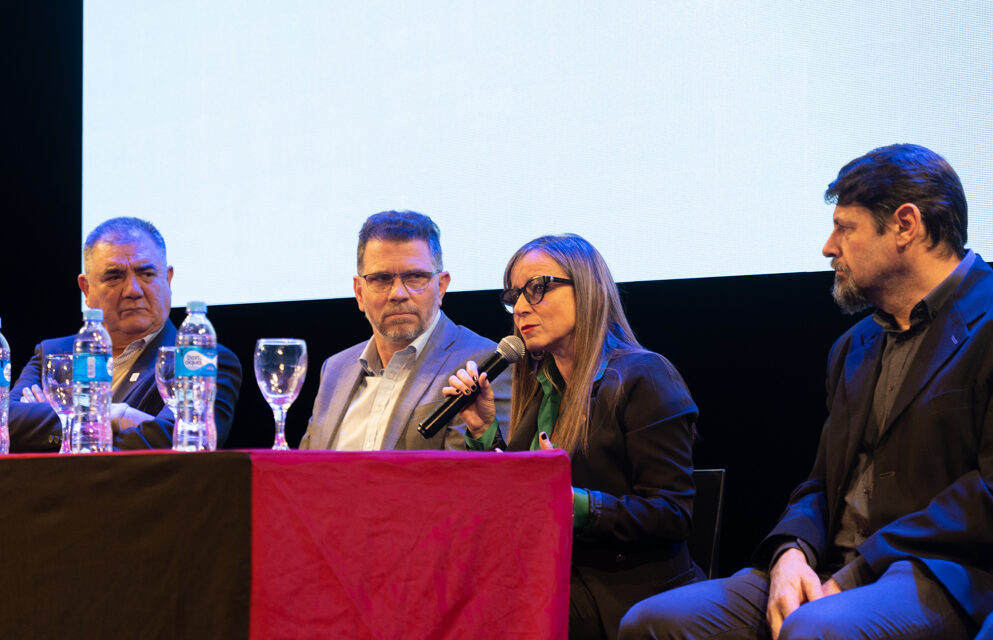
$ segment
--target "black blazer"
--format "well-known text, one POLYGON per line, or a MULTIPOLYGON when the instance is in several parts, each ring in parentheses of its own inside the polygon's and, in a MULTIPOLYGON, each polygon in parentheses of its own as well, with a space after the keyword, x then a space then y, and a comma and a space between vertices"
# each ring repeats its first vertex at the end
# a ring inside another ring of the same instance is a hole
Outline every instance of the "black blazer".
MULTIPOLYGON (((858 548, 857 562, 877 578, 896 560, 917 559, 923 563, 978 625, 993 609, 993 393, 993 270, 978 257, 951 298, 935 317, 909 369, 872 456, 875 476, 870 512, 871 535, 858 548)), ((793 493, 783 517, 758 549, 756 560, 765 566, 784 535, 802 539, 816 551, 821 571, 839 527, 847 485, 867 423, 881 363, 884 330, 870 318, 865 318, 842 336, 831 350, 827 379, 829 417, 823 429, 812 473, 793 493)))
MULTIPOLYGON (((175 344, 176 328, 168 319, 162 330, 151 343, 146 346, 132 366, 128 374, 113 395, 112 402, 123 402, 156 418, 114 434, 113 448, 123 450, 162 448, 171 448, 174 419, 172 412, 166 408, 156 387, 154 369, 159 346, 175 344)), ((21 403, 22 389, 37 384, 40 388, 45 353, 71 353, 75 335, 41 341, 35 348, 34 354, 12 387, 9 420, 11 452, 58 451, 61 444, 61 424, 56 414, 47 403, 21 403)), ((230 430, 241 381, 242 370, 239 359, 228 349, 218 344, 218 369, 215 417, 219 447, 225 441, 230 430)))
MULTIPOLYGON (((591 490, 591 517, 586 527, 574 536, 572 566, 586 584, 595 599, 607 638, 616 638, 619 622, 631 605, 654 594, 695 580, 701 574, 690 558, 685 542, 690 530, 694 489, 692 479, 692 440, 698 411, 684 382, 670 362, 658 354, 645 351, 612 355, 601 379, 595 384, 591 401, 591 425, 589 447, 575 452, 570 460, 573 486, 591 490)), ((537 431, 537 415, 542 395, 539 389, 539 395, 530 402, 520 424, 514 425, 508 450, 528 450, 537 431)))

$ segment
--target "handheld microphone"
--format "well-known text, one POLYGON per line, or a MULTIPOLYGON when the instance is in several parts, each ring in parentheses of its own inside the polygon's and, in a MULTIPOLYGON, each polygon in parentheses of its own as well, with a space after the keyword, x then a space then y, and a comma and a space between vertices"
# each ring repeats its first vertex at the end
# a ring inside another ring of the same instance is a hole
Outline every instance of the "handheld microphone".
MULTIPOLYGON (((501 340, 496 350, 478 369, 479 374, 487 373, 487 378, 490 382, 506 369, 511 363, 515 363, 523 359, 526 353, 523 341, 515 335, 510 335, 501 340)), ((478 389, 469 395, 463 395, 451 396, 423 422, 417 427, 418 432, 426 439, 430 438, 446 425, 466 406, 473 401, 479 392, 478 389)))

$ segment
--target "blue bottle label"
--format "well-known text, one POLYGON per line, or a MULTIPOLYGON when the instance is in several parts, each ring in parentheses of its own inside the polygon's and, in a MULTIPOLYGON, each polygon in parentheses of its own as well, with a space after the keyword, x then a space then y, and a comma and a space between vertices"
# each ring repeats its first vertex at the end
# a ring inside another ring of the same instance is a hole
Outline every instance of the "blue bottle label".
POLYGON ((11 380, 11 363, 7 360, 0 360, 0 388, 6 388, 10 386, 11 380))
POLYGON ((113 364, 113 359, 109 356, 105 354, 73 354, 73 382, 112 382, 113 364))
POLYGON ((176 377, 217 377, 217 349, 194 347, 179 347, 175 367, 176 377))

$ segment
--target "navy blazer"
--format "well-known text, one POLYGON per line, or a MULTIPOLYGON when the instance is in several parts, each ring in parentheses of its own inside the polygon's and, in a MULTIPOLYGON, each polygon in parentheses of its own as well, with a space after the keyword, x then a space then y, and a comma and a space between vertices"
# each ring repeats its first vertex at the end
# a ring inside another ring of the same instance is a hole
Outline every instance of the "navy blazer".
MULTIPOLYGON (((158 347, 175 345, 176 327, 168 319, 161 332, 143 350, 113 395, 112 402, 123 402, 154 417, 154 419, 114 434, 114 448, 122 450, 171 448, 174 419, 172 412, 165 406, 156 387, 154 369, 158 347)), ((41 341, 35 348, 34 354, 12 387, 9 425, 12 452, 58 451, 61 444, 61 424, 57 416, 47 403, 21 403, 22 389, 37 384, 40 388, 44 355, 51 353, 71 353, 75 335, 41 341)), ((218 369, 215 417, 219 447, 224 443, 230 431, 241 382, 242 371, 239 359, 228 349, 218 344, 218 369)))
MULTIPOLYGON (((978 257, 946 305, 937 313, 908 371, 873 452, 874 487, 870 507, 870 536, 857 548, 860 568, 879 578, 895 560, 918 559, 979 625, 993 609, 993 367, 993 270, 978 257)), ((831 349, 827 378, 827 403, 830 414, 822 432, 814 466, 808 479, 795 490, 778 524, 760 546, 755 559, 765 567, 784 535, 802 539, 814 549, 821 572, 840 526, 846 490, 869 417, 884 344, 884 330, 871 318, 865 318, 844 334, 831 349)))

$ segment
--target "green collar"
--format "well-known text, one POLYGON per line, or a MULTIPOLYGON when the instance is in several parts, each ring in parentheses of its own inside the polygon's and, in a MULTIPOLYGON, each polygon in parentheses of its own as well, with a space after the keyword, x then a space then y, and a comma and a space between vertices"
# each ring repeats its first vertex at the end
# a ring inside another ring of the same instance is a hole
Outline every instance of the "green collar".
MULTIPOLYGON (((556 366, 553 358, 549 357, 547 361, 540 367, 536 375, 538 381, 542 388, 543 394, 546 396, 553 394, 557 394, 561 395, 565 391, 566 384, 556 366)), ((603 358, 594 378, 594 382, 599 381, 603 376, 608 364, 607 358, 603 358)))

